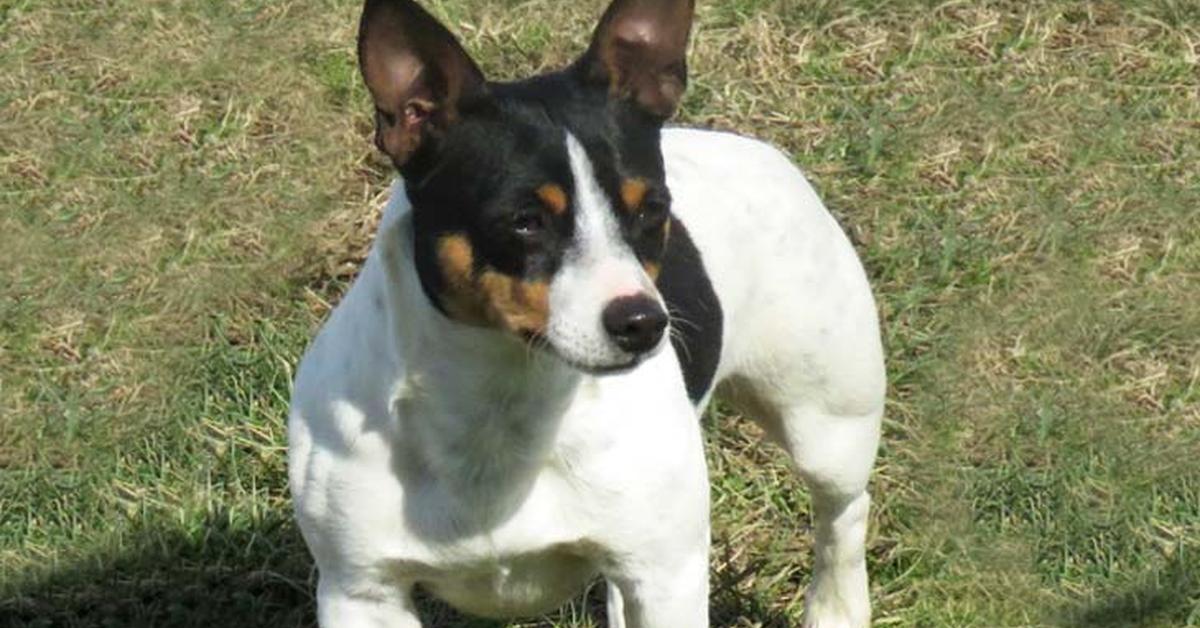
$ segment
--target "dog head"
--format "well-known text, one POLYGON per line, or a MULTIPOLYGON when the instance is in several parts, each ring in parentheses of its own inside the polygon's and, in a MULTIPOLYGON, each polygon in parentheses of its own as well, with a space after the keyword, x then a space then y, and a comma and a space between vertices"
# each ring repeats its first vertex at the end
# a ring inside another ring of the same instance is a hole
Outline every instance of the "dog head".
POLYGON ((570 364, 593 373, 629 368, 661 346, 668 323, 666 309, 655 283, 672 224, 660 144, 660 129, 678 106, 687 84, 686 54, 695 0, 615 0, 601 19, 586 54, 565 70, 511 83, 489 82, 452 34, 412 0, 367 0, 358 37, 360 67, 376 109, 376 143, 402 173, 413 209, 417 271, 427 296, 444 315, 465 324, 493 327, 527 341, 545 345, 570 364))

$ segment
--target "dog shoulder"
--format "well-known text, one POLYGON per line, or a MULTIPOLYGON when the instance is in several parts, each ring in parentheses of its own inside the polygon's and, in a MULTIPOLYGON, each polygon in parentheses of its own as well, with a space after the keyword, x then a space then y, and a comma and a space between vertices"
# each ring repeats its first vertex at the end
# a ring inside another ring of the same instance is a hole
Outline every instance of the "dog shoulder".
POLYGON ((397 362, 398 352, 386 350, 389 343, 399 342, 389 318, 389 301, 396 299, 387 267, 398 264, 403 251, 393 250, 400 247, 396 233, 407 218, 407 210, 394 199, 385 211, 375 243, 359 275, 341 300, 332 310, 304 354, 296 370, 291 405, 291 423, 334 424, 343 422, 346 407, 366 413, 386 412, 386 396, 391 382, 399 381, 404 365, 397 362))

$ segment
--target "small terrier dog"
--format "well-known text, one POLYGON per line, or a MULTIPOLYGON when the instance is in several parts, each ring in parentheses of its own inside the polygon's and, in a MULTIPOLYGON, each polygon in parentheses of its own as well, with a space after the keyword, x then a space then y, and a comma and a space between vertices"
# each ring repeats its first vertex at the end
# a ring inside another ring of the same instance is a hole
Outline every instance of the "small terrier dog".
POLYGON ((412 0, 366 0, 358 41, 360 68, 375 105, 376 143, 400 171, 371 253, 355 283, 312 344, 298 369, 289 421, 289 471, 296 516, 319 570, 318 617, 323 628, 416 628, 422 625, 411 596, 416 586, 470 614, 499 618, 534 615, 556 608, 598 576, 605 579, 610 627, 680 628, 708 626, 709 488, 698 418, 717 388, 782 447, 811 491, 816 556, 804 614, 806 626, 863 627, 870 618, 865 552, 869 477, 878 446, 886 378, 876 309, 863 268, 843 232, 790 159, 765 144, 735 135, 664 127, 684 96, 694 0, 615 0, 601 19, 585 54, 564 70, 514 82, 489 82, 450 32, 412 0))

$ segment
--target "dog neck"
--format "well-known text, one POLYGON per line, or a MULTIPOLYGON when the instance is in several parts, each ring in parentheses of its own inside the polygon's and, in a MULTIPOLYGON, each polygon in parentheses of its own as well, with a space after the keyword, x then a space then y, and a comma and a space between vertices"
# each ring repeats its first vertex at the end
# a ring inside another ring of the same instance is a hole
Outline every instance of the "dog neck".
POLYGON ((400 185, 394 191, 400 207, 390 207, 377 239, 387 313, 382 322, 390 329, 399 370, 392 401, 399 422, 396 427, 403 449, 398 455, 412 462, 417 471, 462 499, 489 502, 491 506, 471 503, 472 512, 503 509, 528 491, 539 470, 550 460, 562 417, 586 375, 570 367, 549 352, 524 344, 510 334, 451 321, 431 304, 420 284, 413 259, 412 217, 400 185))

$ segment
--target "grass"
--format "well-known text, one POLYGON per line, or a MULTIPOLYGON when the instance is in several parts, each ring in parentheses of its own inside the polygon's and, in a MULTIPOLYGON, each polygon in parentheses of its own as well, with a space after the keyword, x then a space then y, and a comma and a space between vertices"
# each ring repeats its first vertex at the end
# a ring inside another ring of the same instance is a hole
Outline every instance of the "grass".
MULTIPOLYGON (((772 141, 794 154, 857 241, 881 301, 891 376, 890 405, 878 470, 869 549, 877 623, 884 626, 1200 626, 1200 76, 1200 5, 1180 0, 1131 3, 991 0, 986 2, 729 0, 702 3, 683 123, 738 130, 772 141)), ((311 626, 314 573, 289 514, 285 483, 283 422, 292 367, 317 324, 354 276, 390 174, 369 143, 369 108, 352 59, 357 2, 0 0, 0 626, 311 626)), ((714 480, 713 624, 723 626, 795 626, 810 568, 807 496, 747 421, 722 411, 704 422, 714 480)), ((601 5, 531 1, 431 0, 493 77, 514 77, 563 64, 581 49, 601 5)), ((582 601, 559 615, 523 625, 602 626, 582 601)), ((431 607, 432 626, 478 626, 431 607)))

